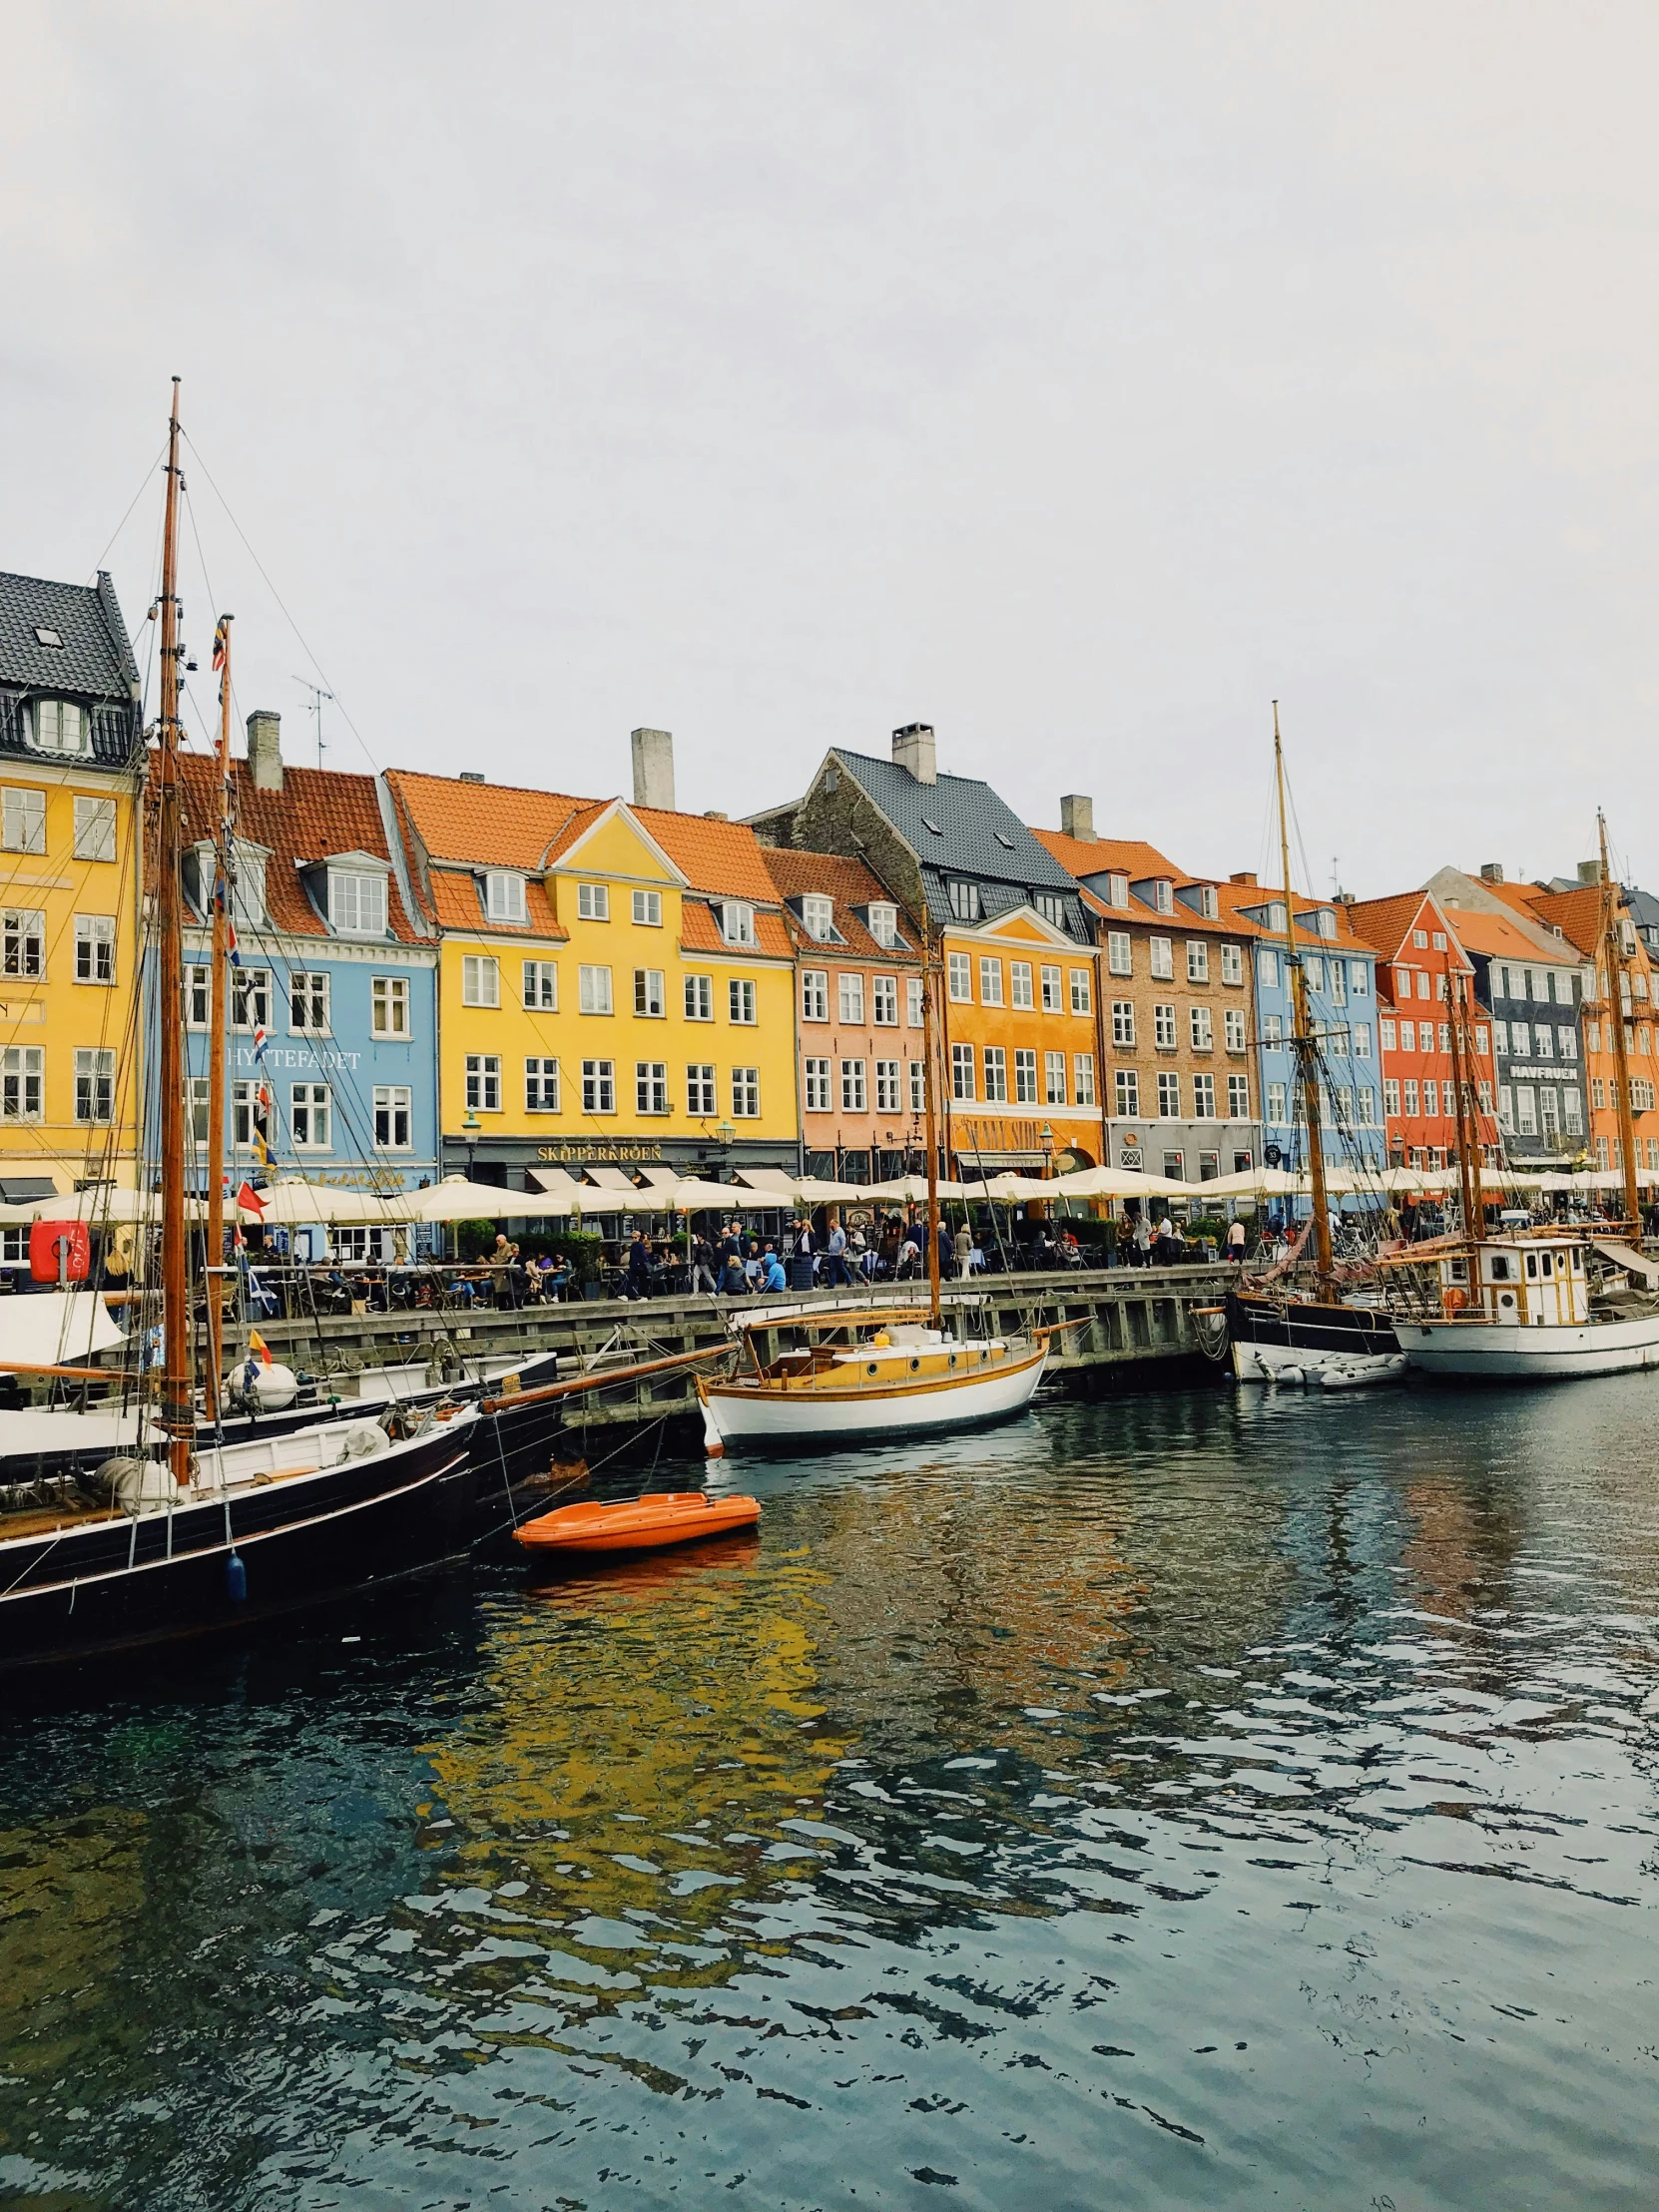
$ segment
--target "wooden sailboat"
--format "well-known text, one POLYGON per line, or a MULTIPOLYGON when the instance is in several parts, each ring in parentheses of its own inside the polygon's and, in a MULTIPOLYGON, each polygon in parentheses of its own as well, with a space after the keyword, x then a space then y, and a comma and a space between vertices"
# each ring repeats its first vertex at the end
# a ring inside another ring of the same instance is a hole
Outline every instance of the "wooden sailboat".
POLYGON ((805 1309, 793 1319, 793 1331, 806 1342, 763 1364, 758 1342, 761 1330, 781 1327, 776 1315, 763 1325, 733 1321, 749 1363, 724 1380, 698 1380, 707 1451, 813 1448, 963 1428, 1007 1417, 1027 1407, 1043 1377, 1052 1329, 1004 1338, 949 1335, 942 1310, 938 1191, 937 1008, 938 965, 929 930, 923 925, 924 1125, 927 1156, 927 1252, 929 1299, 927 1309, 874 1308, 864 1312, 805 1309))
POLYGON ((1403 1373, 1404 1363, 1392 1321, 1380 1307, 1343 1300, 1338 1290, 1331 1234, 1322 1113, 1319 1046, 1311 1018, 1304 957, 1297 938, 1290 858, 1283 751, 1276 700, 1274 704, 1274 756, 1285 913, 1285 959, 1291 988, 1296 1082, 1303 1099, 1307 1136, 1315 1262, 1314 1295, 1230 1292, 1225 1311, 1234 1372, 1238 1382, 1314 1381, 1340 1386, 1394 1380, 1403 1373))
POLYGON ((1604 1375, 1659 1365, 1659 1266, 1641 1255, 1636 1137, 1630 1100, 1624 981, 1628 967, 1616 886, 1610 869, 1604 817, 1598 814, 1601 883, 1599 962, 1616 1067, 1625 1220, 1599 1235, 1550 1226, 1513 1235, 1486 1235, 1468 1032, 1469 1008, 1466 984, 1454 1009, 1453 1033, 1463 1234, 1416 1250, 1405 1264, 1432 1269, 1439 1314, 1401 1313, 1395 1327, 1409 1365, 1427 1374, 1474 1380, 1551 1380, 1604 1375))

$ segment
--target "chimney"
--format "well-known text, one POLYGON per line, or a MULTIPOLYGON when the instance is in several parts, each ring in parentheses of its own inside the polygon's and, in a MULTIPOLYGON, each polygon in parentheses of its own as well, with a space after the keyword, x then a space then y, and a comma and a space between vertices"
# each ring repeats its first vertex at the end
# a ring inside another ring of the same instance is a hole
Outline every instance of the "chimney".
POLYGON ((1075 840, 1087 842, 1097 841, 1094 826, 1092 797, 1074 794, 1061 797, 1060 804, 1062 833, 1075 840))
POLYGON ((1229 876, 1229 881, 1234 884, 1248 887, 1257 887, 1258 879, 1255 871, 1243 870, 1234 872, 1229 876))
POLYGON ((1504 882, 1504 871, 1501 863, 1485 862, 1480 865, 1479 876, 1481 881, 1490 884, 1499 885, 1504 882))
POLYGON ((909 773, 918 784, 932 786, 937 781, 935 736, 932 726, 916 723, 892 732, 892 763, 909 773))
POLYGON ((279 747, 279 715, 276 711, 257 710, 247 718, 247 738, 248 758, 252 782, 257 790, 281 793, 283 786, 283 768, 279 747))
POLYGON ((676 800, 672 734, 665 730, 638 728, 631 733, 634 805, 669 812, 676 811, 676 800))
POLYGON ((1577 864, 1577 880, 1580 885, 1587 886, 1599 884, 1601 878, 1600 861, 1592 859, 1577 864))

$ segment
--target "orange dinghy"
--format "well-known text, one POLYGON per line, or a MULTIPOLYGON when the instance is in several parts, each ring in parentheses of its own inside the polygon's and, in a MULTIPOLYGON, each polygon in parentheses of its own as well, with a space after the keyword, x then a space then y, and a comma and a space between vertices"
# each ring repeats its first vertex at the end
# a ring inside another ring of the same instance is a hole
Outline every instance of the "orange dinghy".
POLYGON ((586 1501, 560 1507, 522 1525, 515 1531, 517 1542, 536 1552, 571 1555, 651 1549, 689 1542, 754 1526, 760 1518, 759 1500, 747 1495, 716 1497, 700 1491, 677 1493, 651 1493, 616 1503, 586 1501))

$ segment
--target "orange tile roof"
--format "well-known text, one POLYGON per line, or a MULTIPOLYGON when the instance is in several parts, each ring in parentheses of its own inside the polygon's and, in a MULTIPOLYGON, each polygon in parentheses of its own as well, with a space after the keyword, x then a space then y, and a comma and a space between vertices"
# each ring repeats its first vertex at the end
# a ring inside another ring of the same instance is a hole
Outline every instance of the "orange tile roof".
POLYGON ((437 922, 447 929, 568 941, 569 931, 556 920, 542 880, 533 875, 526 878, 526 920, 521 924, 486 918, 482 907, 476 878, 452 868, 434 868, 430 872, 430 889, 437 922))
POLYGON ((1559 893, 1535 891, 1528 903, 1530 913, 1547 928, 1558 926, 1569 941, 1583 954, 1593 956, 1599 947, 1601 928, 1601 889, 1598 884, 1559 893))
MULTIPOLYGON (((1299 893, 1295 902, 1297 915, 1296 940, 1316 950, 1329 951, 1333 945, 1346 945, 1373 955, 1379 950, 1373 938, 1355 926, 1352 907, 1346 902, 1323 902, 1299 893), (1327 938, 1308 928, 1301 917, 1329 903, 1337 922, 1337 937, 1327 938)), ((1249 931, 1268 942, 1283 941, 1285 931, 1251 919, 1241 908, 1269 906, 1275 900, 1283 901, 1283 892, 1270 886, 1219 881, 1215 886, 1222 911, 1233 928, 1249 931)))
POLYGON ((1127 873, 1135 880, 1166 877, 1178 882, 1190 880, 1167 856, 1146 841, 1103 837, 1089 840, 1075 838, 1061 831, 1033 828, 1032 834, 1069 873, 1080 876, 1111 871, 1127 873))
POLYGON ((781 899, 819 892, 833 899, 835 924, 845 941, 843 947, 826 946, 809 937, 792 913, 789 917, 790 934, 800 949, 822 953, 841 950, 863 958, 896 964, 919 957, 920 934, 902 907, 898 906, 898 928, 908 950, 879 946, 851 909, 877 901, 897 905, 868 866, 857 859, 791 848, 765 848, 766 864, 781 899))
POLYGON ((754 948, 730 946, 725 939, 712 908, 701 899, 687 897, 682 904, 681 947, 690 952, 724 952, 741 957, 752 951, 755 956, 794 959, 794 948, 783 915, 777 911, 758 910, 755 916, 757 942, 754 948))
MULTIPOLYGON (((270 849, 266 885, 267 909, 273 926, 280 932, 325 938, 332 934, 309 899, 295 862, 316 862, 331 854, 361 851, 391 862, 372 777, 285 766, 281 792, 256 788, 245 759, 232 762, 235 819, 238 835, 270 849)), ((220 809, 217 763, 209 756, 185 752, 180 758, 186 842, 212 836, 220 809)), ((393 872, 388 881, 388 922, 393 935, 402 942, 420 941, 423 934, 404 909, 393 872)))
POLYGON ((1356 926, 1367 932, 1384 958, 1392 958, 1400 951, 1422 908, 1435 905, 1430 893, 1418 890, 1385 897, 1357 902, 1352 911, 1356 926))
POLYGON ((388 770, 387 781, 430 857, 532 871, 545 864, 544 856, 555 841, 566 842, 578 818, 592 819, 607 803, 519 787, 469 783, 407 771, 388 770))
POLYGON ((779 894, 767 867, 765 850, 752 828, 741 823, 688 814, 633 807, 630 811, 681 870, 693 888, 711 894, 762 903, 777 903, 779 894))
MULTIPOLYGON (((1442 901, 1459 940, 1466 949, 1534 962, 1546 960, 1550 957, 1506 915, 1442 901)), ((1564 962, 1575 962, 1574 947, 1562 940, 1555 955, 1564 962)), ((1528 909, 1526 919, 1536 920, 1528 909)))

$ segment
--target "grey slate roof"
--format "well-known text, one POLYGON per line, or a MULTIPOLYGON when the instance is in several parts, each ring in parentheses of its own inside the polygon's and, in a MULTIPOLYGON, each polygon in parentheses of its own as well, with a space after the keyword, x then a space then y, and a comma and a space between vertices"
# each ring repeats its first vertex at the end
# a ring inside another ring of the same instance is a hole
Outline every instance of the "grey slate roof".
POLYGON ((92 588, 0 571, 0 751, 25 751, 23 707, 35 697, 68 698, 90 709, 92 758, 105 766, 126 764, 142 740, 139 678, 126 626, 108 573, 103 571, 92 588), (39 641, 37 628, 55 632, 63 641, 58 648, 39 641))
POLYGON ((1621 884, 1628 916, 1637 929, 1644 932, 1659 929, 1659 898, 1634 884, 1621 884))
POLYGON ((1063 899, 1071 935, 1085 943, 1089 936, 1075 881, 985 781, 940 774, 933 785, 921 785, 902 766, 835 747, 832 758, 849 774, 917 856, 932 915, 948 921, 952 912, 942 879, 948 876, 971 878, 980 884, 982 908, 989 919, 1022 903, 1032 890, 1043 890, 1063 899))

